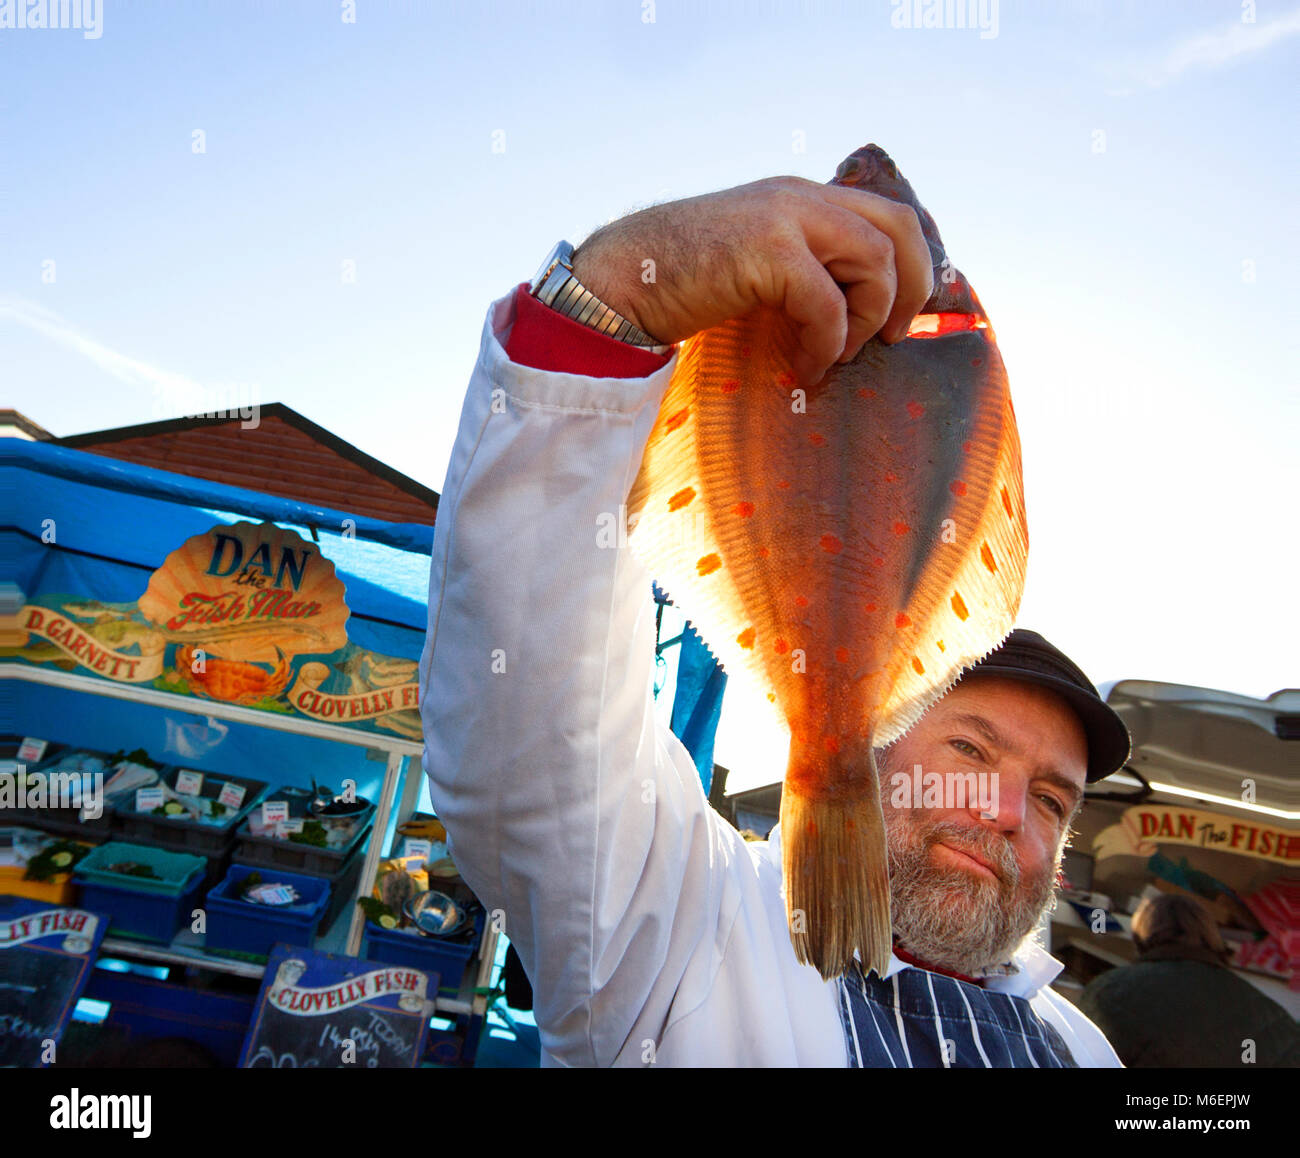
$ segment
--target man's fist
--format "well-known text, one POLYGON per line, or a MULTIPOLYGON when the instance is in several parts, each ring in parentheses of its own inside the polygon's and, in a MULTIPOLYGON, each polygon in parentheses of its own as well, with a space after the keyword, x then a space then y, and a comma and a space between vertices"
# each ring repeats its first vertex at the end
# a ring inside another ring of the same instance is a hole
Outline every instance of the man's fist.
POLYGON ((817 383, 834 363, 848 361, 877 332, 886 343, 901 340, 933 290, 931 256, 912 208, 861 190, 780 176, 723 191, 651 207, 600 228, 577 249, 573 261, 575 275, 592 293, 661 342, 674 343, 763 305, 778 308, 789 321, 801 347, 793 368, 805 384, 817 383), (647 260, 653 261, 654 281, 641 278, 647 260))

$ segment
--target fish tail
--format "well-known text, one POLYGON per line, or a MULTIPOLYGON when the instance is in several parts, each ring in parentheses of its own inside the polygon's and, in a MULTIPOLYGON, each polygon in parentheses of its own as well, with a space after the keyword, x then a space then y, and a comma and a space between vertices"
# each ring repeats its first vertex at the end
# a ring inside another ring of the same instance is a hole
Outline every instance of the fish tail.
POLYGON ((873 761, 869 789, 855 794, 801 794, 788 780, 781 801, 782 853, 787 915, 792 943, 799 962, 813 965, 826 980, 836 977, 850 969, 856 950, 865 972, 885 973, 892 949, 892 938, 886 846, 883 816, 873 761))

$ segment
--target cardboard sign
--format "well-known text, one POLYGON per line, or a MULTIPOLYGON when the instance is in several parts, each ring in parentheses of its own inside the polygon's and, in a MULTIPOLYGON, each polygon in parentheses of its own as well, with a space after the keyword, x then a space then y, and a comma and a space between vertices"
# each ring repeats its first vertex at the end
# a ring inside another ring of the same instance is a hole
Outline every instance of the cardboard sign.
POLYGON ((175 790, 180 795, 198 796, 201 792, 203 780, 203 773, 187 769, 183 769, 177 772, 175 790))
POLYGON ((27 737, 22 740, 15 758, 20 763, 31 765, 38 763, 43 757, 48 746, 48 741, 34 738, 27 737))
POLYGON ((227 781, 223 786, 217 798, 218 802, 229 809, 238 810, 246 794, 246 788, 227 781))
POLYGON ((164 792, 160 786, 140 788, 136 790, 135 807, 137 812, 150 812, 164 804, 164 792))

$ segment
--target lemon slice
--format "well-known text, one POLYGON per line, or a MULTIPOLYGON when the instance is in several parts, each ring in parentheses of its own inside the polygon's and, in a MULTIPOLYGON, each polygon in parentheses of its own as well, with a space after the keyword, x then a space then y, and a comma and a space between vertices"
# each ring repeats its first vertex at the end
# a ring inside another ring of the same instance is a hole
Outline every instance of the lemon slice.
POLYGON ((388 914, 385 914, 380 917, 379 922, 383 928, 392 930, 397 927, 398 922, 394 917, 388 914))

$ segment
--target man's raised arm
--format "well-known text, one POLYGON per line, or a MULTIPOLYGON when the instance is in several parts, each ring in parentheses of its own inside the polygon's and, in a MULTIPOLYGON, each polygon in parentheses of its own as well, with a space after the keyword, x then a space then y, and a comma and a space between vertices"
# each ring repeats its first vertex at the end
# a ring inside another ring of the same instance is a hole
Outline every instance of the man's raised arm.
MULTIPOLYGON (((507 297, 492 307, 440 501, 431 572, 429 633, 421 666, 421 707, 432 796, 463 876, 489 909, 500 909, 530 978, 544 1051, 559 1063, 605 1065, 630 1058, 662 1029, 687 967, 717 934, 720 887, 715 824, 689 756, 671 734, 656 729, 652 696, 654 619, 648 576, 623 543, 624 507, 673 364, 641 378, 601 378, 533 369, 511 361, 505 350, 516 307, 507 297)), ((762 304, 781 307, 799 334, 805 358, 799 372, 810 383, 876 333, 896 341, 930 293, 929 256, 912 212, 869 194, 783 178, 649 209, 598 231, 574 256, 575 274, 601 299, 661 341, 675 342, 762 304), (655 261, 656 281, 648 286, 638 278, 646 258, 655 261)))

